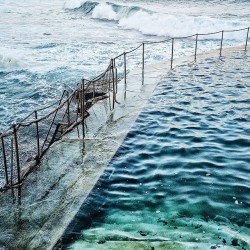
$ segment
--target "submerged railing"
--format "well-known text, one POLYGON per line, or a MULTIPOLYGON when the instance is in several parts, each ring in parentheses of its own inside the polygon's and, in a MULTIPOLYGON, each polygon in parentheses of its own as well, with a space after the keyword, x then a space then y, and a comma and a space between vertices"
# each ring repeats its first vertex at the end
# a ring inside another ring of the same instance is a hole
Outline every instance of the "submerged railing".
POLYGON ((174 55, 174 45, 176 40, 181 39, 186 39, 195 38, 194 55, 194 60, 197 60, 198 43, 199 37, 217 34, 221 34, 219 56, 222 56, 223 42, 225 33, 242 31, 246 30, 245 52, 247 50, 249 35, 249 28, 234 30, 226 30, 217 32, 202 34, 196 34, 191 36, 170 38, 162 41, 150 42, 144 42, 137 47, 129 51, 123 53, 112 59, 106 70, 101 74, 91 80, 82 79, 81 83, 78 83, 75 88, 70 91, 64 91, 60 99, 55 103, 47 107, 40 109, 34 111, 22 120, 22 121, 12 125, 9 129, 0 134, 0 192, 11 188, 20 187, 26 177, 40 162, 42 157, 53 143, 61 139, 63 135, 71 131, 77 126, 78 132, 78 136, 80 137, 78 125, 82 124, 82 137, 85 137, 85 130, 84 121, 88 115, 87 110, 97 101, 104 98, 108 98, 109 102, 110 110, 114 109, 117 101, 116 95, 118 90, 118 81, 123 77, 125 86, 124 95, 126 99, 127 73, 128 75, 127 64, 127 55, 142 48, 141 66, 142 70, 142 84, 144 84, 145 62, 145 49, 146 45, 161 43, 171 42, 171 49, 170 68, 173 69, 174 55), (123 69, 118 78, 118 69, 117 64, 118 60, 123 69))
MULTIPOLYGON (((3 191, 10 188, 19 187, 23 182, 26 177, 40 161, 43 156, 52 144, 78 125, 83 123, 84 119, 88 116, 87 110, 97 101, 104 98, 111 97, 107 94, 111 91, 111 75, 112 68, 109 66, 106 71, 91 81, 83 80, 73 89, 70 92, 65 90, 62 95, 59 101, 45 108, 34 111, 22 120, 22 121, 12 125, 8 130, 0 134, 0 190, 3 191)), ((82 130, 84 134, 84 125, 82 130)))

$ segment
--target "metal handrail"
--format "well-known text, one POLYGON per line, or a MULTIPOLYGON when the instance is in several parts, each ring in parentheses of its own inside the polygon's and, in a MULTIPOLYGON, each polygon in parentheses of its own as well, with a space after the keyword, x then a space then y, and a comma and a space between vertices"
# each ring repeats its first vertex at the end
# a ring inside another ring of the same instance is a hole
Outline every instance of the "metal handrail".
MULTIPOLYGON (((245 28, 230 30, 225 30, 207 33, 199 33, 192 35, 180 37, 173 37, 159 41, 147 41, 143 42, 138 46, 128 51, 126 51, 111 59, 105 71, 90 80, 82 78, 82 81, 75 86, 70 93, 64 90, 59 100, 45 107, 33 111, 19 122, 16 123, 0 134, 0 154, 3 158, 3 165, 5 177, 5 187, 0 187, 0 191, 10 188, 18 187, 23 184, 23 179, 21 175, 22 167, 21 159, 20 146, 20 135, 18 135, 21 129, 35 125, 36 154, 35 157, 37 165, 44 154, 54 141, 58 139, 63 135, 81 123, 83 132, 83 139, 85 135, 85 129, 84 124, 87 110, 95 101, 98 89, 105 87, 108 97, 110 109, 115 109, 118 78, 117 68, 115 64, 117 58, 123 58, 123 70, 125 90, 124 95, 124 100, 126 97, 127 75, 127 55, 134 52, 142 47, 142 56, 141 60, 142 74, 142 84, 144 84, 145 62, 145 45, 164 43, 171 41, 171 51, 170 68, 173 69, 174 53, 174 40, 188 39, 195 37, 195 43, 194 60, 197 60, 198 37, 217 34, 221 34, 219 54, 222 56, 224 33, 235 32, 247 30, 247 34, 245 44, 245 52, 247 49, 249 34, 249 27, 245 28), (48 127, 45 139, 41 139, 41 122, 48 120, 52 115, 53 117, 48 127), (39 118, 37 113, 50 108, 56 105, 56 108, 39 118), (12 142, 6 144, 7 139, 12 142), (58 116, 59 110, 62 116, 58 116), (111 102, 111 93, 112 95, 112 105, 111 102), (9 156, 7 153, 9 149, 9 156), (14 172, 14 165, 16 168, 14 172), (88 100, 86 97, 88 94, 88 100)), ((33 152, 27 152, 30 157, 33 152)))

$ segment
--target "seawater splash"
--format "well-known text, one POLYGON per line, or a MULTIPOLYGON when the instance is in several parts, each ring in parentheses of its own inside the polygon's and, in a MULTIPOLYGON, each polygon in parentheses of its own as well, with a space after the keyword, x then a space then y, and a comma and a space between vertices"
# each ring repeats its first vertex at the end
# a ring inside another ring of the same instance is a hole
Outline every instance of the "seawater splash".
POLYGON ((10 55, 4 55, 0 54, 0 70, 2 69, 15 68, 19 66, 20 64, 19 60, 10 55))
POLYGON ((93 9, 92 17, 95 18, 100 19, 115 20, 119 20, 118 12, 114 11, 111 5, 104 3, 102 3, 98 5, 93 9))
MULTIPOLYGON (((36 4, 35 0, 19 1, 8 1, 0 0, 0 41, 1 47, 0 72, 1 76, 0 121, 0 131, 4 130, 6 121, 11 123, 31 112, 35 105, 22 105, 24 100, 33 95, 37 96, 36 91, 49 94, 35 100, 36 104, 41 103, 47 105, 51 102, 50 96, 58 98, 65 83, 70 86, 74 86, 77 81, 83 76, 88 79, 100 74, 107 66, 110 59, 123 52, 131 50, 144 41, 158 41, 166 38, 158 35, 175 36, 187 34, 183 32, 184 28, 179 32, 177 28, 183 23, 189 23, 193 17, 193 26, 197 20, 208 16, 208 21, 202 27, 217 32, 221 27, 210 22, 213 18, 233 24, 227 28, 240 27, 245 21, 249 21, 248 4, 240 0, 235 4, 229 4, 230 0, 225 3, 218 0, 206 4, 205 1, 180 1, 176 2, 160 0, 154 1, 147 0, 141 1, 132 0, 128 1, 115 0, 110 3, 105 1, 95 0, 90 1, 76 0, 54 0, 52 6, 49 0, 45 0, 36 4), (224 13, 211 14, 222 8, 228 10, 224 13), (184 5, 196 8, 196 12, 182 6, 184 5), (26 84, 30 85, 28 94, 24 88, 26 84), (161 15, 165 24, 158 20, 161 15), (142 34, 157 34, 151 37, 142 34), (181 18, 176 20, 175 13, 181 18), (211 9, 203 8, 204 4, 211 9), (26 93, 24 99, 21 92, 26 93), (197 9, 203 9, 201 14, 197 9), (18 89, 18 100, 16 93, 18 89)), ((147 46, 145 56, 146 64, 158 62, 169 62, 171 47, 171 42, 152 46, 147 46)), ((174 58, 193 54, 195 41, 191 39, 175 41, 175 53, 174 58)), ((220 42, 209 36, 206 41, 199 41, 203 38, 199 36, 198 53, 218 48, 220 42)), ((225 40, 223 47, 239 45, 245 42, 246 31, 234 33, 237 38, 242 40, 225 40)), ((128 58, 128 71, 140 65, 141 57, 139 50, 128 58)), ((189 35, 196 33, 195 28, 190 24, 189 35)), ((197 27, 202 26, 197 21, 197 27)), ((224 34, 226 39, 228 34, 224 34)))
MULTIPOLYGON (((230 20, 221 17, 219 18, 201 15, 173 14, 161 13, 152 11, 136 6, 125 6, 107 2, 100 2, 102 3, 87 1, 83 3, 78 1, 73 5, 71 1, 64 5, 66 8, 76 10, 82 10, 87 15, 91 15, 92 18, 103 20, 116 21, 120 28, 136 30, 145 35, 165 36, 170 37, 187 36, 191 34, 214 32, 216 30, 230 30, 244 28, 248 26, 248 22, 240 20, 230 20)), ((239 40, 245 38, 245 34, 241 33, 225 35, 225 39, 234 39, 239 40)), ((209 39, 220 39, 221 35, 209 36, 209 39)))
MULTIPOLYGON (((244 27, 248 24, 244 23, 239 23, 234 21, 230 21, 217 18, 213 18, 206 16, 190 16, 185 14, 175 15, 170 15, 158 13, 150 13, 140 10, 133 15, 127 18, 128 17, 121 18, 119 21, 119 26, 124 28, 131 29, 135 29, 146 35, 167 36, 172 37, 187 36, 191 34, 202 33, 206 33, 213 32, 214 29, 219 30, 226 30, 235 29, 240 27, 244 27)), ((237 36, 230 33, 230 37, 226 37, 233 39, 240 38, 237 36)), ((217 35, 214 35, 213 38, 221 38, 217 35)))

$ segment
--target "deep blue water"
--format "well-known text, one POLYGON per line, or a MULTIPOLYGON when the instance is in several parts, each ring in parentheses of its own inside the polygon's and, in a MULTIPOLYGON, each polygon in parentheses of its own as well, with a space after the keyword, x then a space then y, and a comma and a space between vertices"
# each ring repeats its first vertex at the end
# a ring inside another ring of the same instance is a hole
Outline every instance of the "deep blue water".
MULTIPOLYGON (((83 205, 72 225, 68 229, 66 238, 75 238, 71 243, 63 245, 67 249, 102 249, 111 242, 147 241, 147 249, 154 246, 154 242, 160 239, 194 244, 199 249, 210 249, 213 245, 230 246, 234 249, 249 249, 250 245, 250 187, 249 183, 250 175, 250 80, 250 60, 247 54, 240 52, 226 58, 212 58, 188 65, 182 65, 178 67, 162 80, 109 165, 88 199, 83 205)), ((114 249, 120 248, 114 244, 114 249)))

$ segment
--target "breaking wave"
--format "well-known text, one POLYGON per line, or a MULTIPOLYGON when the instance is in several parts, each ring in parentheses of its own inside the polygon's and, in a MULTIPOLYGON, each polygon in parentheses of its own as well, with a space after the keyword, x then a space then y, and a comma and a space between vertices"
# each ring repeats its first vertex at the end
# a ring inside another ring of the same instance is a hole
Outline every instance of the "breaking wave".
MULTIPOLYGON (((109 21, 115 21, 120 28, 126 29, 130 29, 138 31, 145 35, 151 35, 168 37, 185 36, 198 33, 206 33, 224 30, 240 29, 249 26, 249 22, 238 20, 230 20, 221 17, 199 16, 181 14, 177 15, 155 12, 136 6, 124 6, 115 4, 108 2, 96 2, 75 0, 73 1, 67 1, 64 6, 64 8, 76 11, 80 11, 94 19, 109 21)), ((243 32, 226 34, 225 39, 242 39, 247 35, 243 32)), ((209 39, 215 39, 220 38, 220 35, 214 35, 209 37, 209 39)))
POLYGON ((18 59, 11 57, 13 56, 8 55, 4 55, 0 54, 0 68, 14 68, 19 66, 20 64, 18 59))

